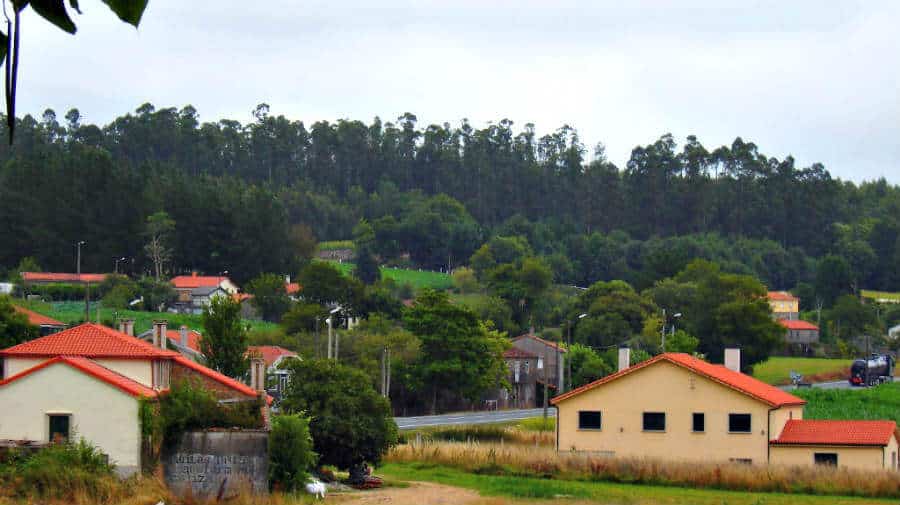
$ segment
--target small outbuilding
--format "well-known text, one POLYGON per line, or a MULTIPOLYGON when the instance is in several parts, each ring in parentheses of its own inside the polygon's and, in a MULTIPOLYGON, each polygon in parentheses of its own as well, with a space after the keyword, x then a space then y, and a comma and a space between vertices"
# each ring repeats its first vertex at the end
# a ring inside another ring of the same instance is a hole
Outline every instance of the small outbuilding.
POLYGON ((817 464, 850 467, 858 469, 889 469, 896 470, 898 466, 898 444, 897 427, 894 421, 881 420, 877 421, 861 420, 790 420, 786 424, 779 437, 771 441, 770 462, 774 464, 797 465, 817 464))

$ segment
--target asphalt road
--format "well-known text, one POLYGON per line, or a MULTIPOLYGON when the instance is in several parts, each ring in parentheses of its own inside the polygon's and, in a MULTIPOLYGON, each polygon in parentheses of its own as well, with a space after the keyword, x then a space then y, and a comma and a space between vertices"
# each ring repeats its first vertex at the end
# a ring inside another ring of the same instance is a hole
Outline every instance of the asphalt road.
MULTIPOLYGON (((395 421, 400 429, 408 429, 432 426, 480 424, 496 423, 519 420, 527 418, 539 417, 543 415, 543 408, 531 409, 475 412, 465 412, 431 416, 403 417, 395 417, 395 421)), ((548 409, 548 416, 555 416, 556 410, 552 407, 548 409)))
MULTIPOLYGON (((400 429, 410 429, 433 426, 462 425, 498 423, 518 420, 543 416, 543 408, 532 409, 476 412, 464 412, 431 416, 403 417, 395 417, 395 421, 400 429)), ((836 381, 813 384, 812 387, 826 389, 847 389, 851 388, 847 380, 836 381)), ((552 417, 556 415, 555 408, 548 408, 548 415, 552 417)), ((789 391, 796 389, 792 386, 783 386, 782 389, 789 391)))

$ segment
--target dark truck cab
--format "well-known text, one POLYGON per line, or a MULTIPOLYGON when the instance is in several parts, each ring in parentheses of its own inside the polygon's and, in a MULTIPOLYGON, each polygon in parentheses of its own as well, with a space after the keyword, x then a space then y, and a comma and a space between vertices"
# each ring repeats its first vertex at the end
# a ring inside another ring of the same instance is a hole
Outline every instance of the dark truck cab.
POLYGON ((854 386, 870 386, 886 382, 893 381, 895 363, 895 359, 890 355, 878 355, 874 354, 868 359, 863 359, 855 360, 851 366, 850 372, 849 383, 854 386))

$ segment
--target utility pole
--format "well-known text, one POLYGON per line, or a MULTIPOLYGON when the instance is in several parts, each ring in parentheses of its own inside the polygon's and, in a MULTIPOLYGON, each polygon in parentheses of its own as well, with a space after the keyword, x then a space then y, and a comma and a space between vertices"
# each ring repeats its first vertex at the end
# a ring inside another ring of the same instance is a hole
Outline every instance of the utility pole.
MULTIPOLYGON (((570 390, 572 382, 571 375, 571 354, 565 359, 566 368, 566 372, 565 376, 563 380, 563 389, 565 393, 570 390)), ((567 347, 567 350, 571 353, 571 330, 572 322, 567 320, 568 325, 567 330, 567 339, 566 343, 567 347)))
POLYGON ((546 350, 546 345, 543 354, 543 361, 542 365, 543 373, 543 388, 544 392, 543 397, 543 416, 546 420, 548 416, 548 390, 546 350))
POLYGON ((76 268, 76 272, 78 276, 78 280, 80 280, 81 268, 81 246, 87 243, 83 240, 76 243, 77 251, 76 268))
POLYGON ((665 353, 665 337, 666 337, 665 333, 666 325, 666 309, 662 309, 663 317, 662 321, 661 336, 661 352, 665 353))
POLYGON ((330 317, 325 320, 328 327, 328 336, 327 359, 332 359, 333 355, 333 339, 332 322, 332 318, 330 317))

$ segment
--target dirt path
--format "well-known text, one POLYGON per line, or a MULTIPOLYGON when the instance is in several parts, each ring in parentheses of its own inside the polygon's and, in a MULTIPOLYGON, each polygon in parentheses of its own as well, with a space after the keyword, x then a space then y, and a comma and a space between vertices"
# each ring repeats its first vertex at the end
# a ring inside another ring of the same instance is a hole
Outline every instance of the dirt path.
POLYGON ((409 488, 391 487, 358 493, 353 493, 330 495, 326 501, 350 505, 483 505, 503 502, 483 498, 475 491, 460 488, 425 482, 409 482, 409 488))

